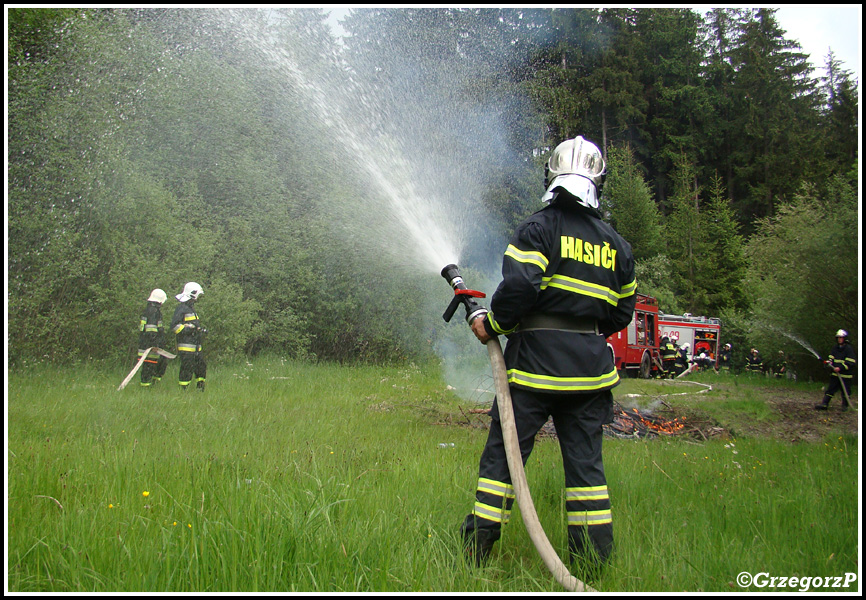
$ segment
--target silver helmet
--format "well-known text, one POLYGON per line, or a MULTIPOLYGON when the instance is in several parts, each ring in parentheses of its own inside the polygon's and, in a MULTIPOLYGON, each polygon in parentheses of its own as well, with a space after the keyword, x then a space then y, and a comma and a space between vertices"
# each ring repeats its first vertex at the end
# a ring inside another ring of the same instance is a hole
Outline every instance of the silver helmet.
POLYGON ((578 199, 579 203, 590 208, 599 209, 599 190, 605 170, 605 164, 601 152, 595 144, 579 136, 560 143, 554 150, 545 167, 545 183, 546 191, 541 201, 548 204, 555 196, 555 191, 560 187, 578 199))

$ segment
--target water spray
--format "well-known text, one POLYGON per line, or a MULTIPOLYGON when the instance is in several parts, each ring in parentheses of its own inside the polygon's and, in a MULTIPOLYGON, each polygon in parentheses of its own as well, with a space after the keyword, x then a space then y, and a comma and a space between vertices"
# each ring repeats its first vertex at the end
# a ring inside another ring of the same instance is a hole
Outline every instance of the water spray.
MULTIPOLYGON (((545 564, 556 579, 567 591, 586 592, 596 591, 570 574, 549 541, 540 523, 532 500, 523 465, 517 433, 504 358, 498 336, 494 336, 486 342, 492 369, 507 461, 517 501, 528 533, 545 564)), ((487 309, 477 303, 473 298, 485 298, 485 294, 467 288, 459 272, 457 265, 449 264, 442 269, 441 274, 456 293, 442 317, 448 323, 462 303, 466 311, 466 321, 470 324, 476 319, 487 314, 487 309)))

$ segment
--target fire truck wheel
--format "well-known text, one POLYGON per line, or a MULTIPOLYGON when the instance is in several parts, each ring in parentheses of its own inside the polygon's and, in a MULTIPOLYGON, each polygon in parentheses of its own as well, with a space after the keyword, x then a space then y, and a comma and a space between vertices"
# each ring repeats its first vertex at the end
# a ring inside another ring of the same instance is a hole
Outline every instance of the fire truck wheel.
POLYGON ((641 378, 645 379, 649 379, 651 375, 651 358, 649 353, 645 352, 642 358, 639 372, 641 378))

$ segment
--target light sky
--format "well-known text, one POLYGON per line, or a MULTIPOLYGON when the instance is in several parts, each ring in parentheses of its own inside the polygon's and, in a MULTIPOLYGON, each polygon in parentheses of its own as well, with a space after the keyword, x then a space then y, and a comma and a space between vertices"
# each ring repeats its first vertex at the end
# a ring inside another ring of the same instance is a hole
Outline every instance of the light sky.
MULTIPOLYGON (((859 83, 861 70, 862 8, 859 4, 821 6, 820 5, 779 5, 776 17, 782 29, 786 31, 786 39, 796 41, 805 53, 810 55, 810 62, 816 70, 816 76, 822 76, 827 52, 831 47, 837 59, 843 62, 843 68, 852 72, 859 83)), ((350 6, 326 6, 325 11, 330 10, 334 25, 346 15, 350 6)), ((710 7, 694 7, 703 15, 710 7)))
POLYGON ((832 5, 828 6, 782 5, 776 14, 777 21, 786 32, 785 38, 798 42, 803 52, 810 55, 810 61, 820 75, 824 75, 823 69, 828 51, 831 48, 836 58, 844 63, 841 68, 851 71, 859 82, 861 73, 862 5, 832 5))

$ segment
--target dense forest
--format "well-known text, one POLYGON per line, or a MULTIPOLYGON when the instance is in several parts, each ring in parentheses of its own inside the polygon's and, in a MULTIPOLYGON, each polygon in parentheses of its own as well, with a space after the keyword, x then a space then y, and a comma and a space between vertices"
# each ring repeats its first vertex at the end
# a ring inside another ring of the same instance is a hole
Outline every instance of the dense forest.
POLYGON ((784 349, 805 373, 818 367, 805 345, 826 354, 839 327, 858 332, 858 82, 830 52, 818 73, 780 27, 772 9, 717 8, 703 15, 688 9, 519 9, 473 8, 354 9, 343 23, 347 36, 334 38, 322 9, 8 9, 8 352, 10 364, 90 358, 126 360, 135 354, 138 317, 152 288, 161 287, 170 295, 162 314, 169 320, 183 283, 197 280, 206 290, 199 309, 209 331, 206 350, 213 358, 270 351, 295 359, 387 362, 428 357, 447 331, 440 318, 451 293, 434 268, 453 249, 466 273, 493 285, 512 227, 541 206, 543 165, 553 145, 580 134, 602 147, 609 167, 602 198, 606 217, 634 245, 639 291, 659 297, 663 311, 717 316, 741 363, 751 345, 768 354, 784 349))

